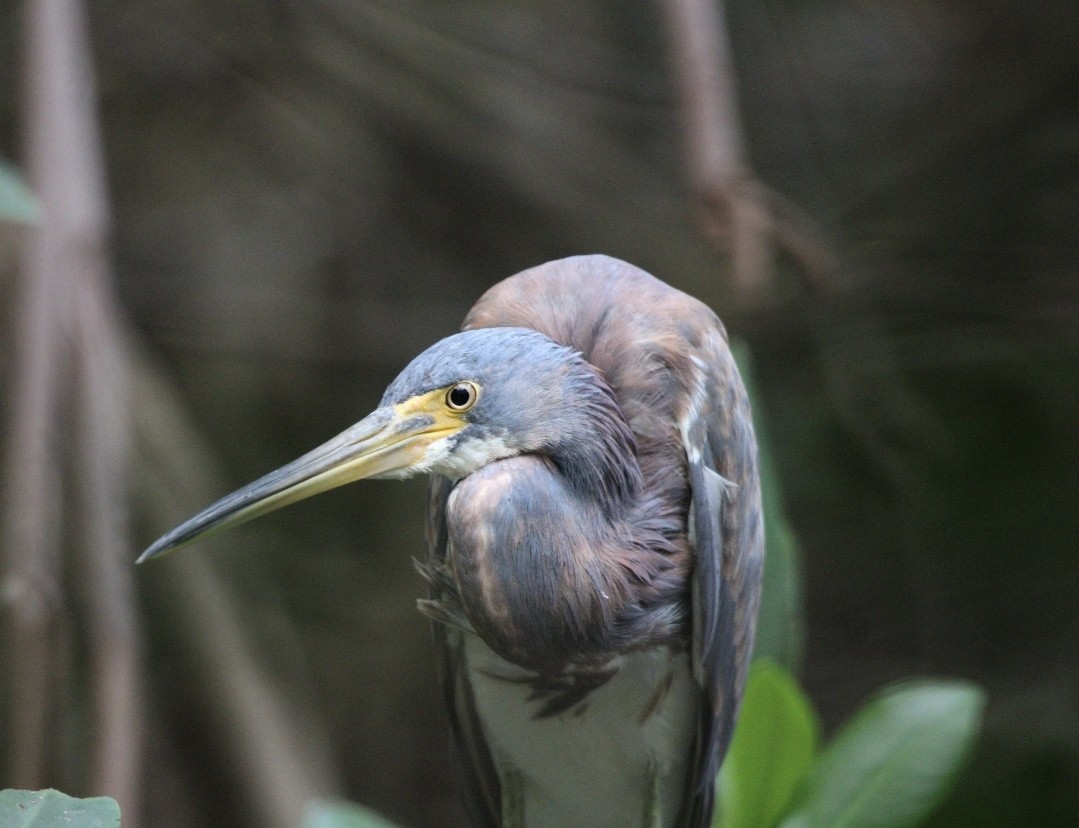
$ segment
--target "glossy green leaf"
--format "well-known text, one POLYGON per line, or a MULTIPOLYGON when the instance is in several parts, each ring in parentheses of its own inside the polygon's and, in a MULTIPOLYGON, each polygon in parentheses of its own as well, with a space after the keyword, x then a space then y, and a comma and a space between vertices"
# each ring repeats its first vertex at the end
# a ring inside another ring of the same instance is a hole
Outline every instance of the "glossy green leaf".
POLYGON ((732 744, 719 775, 719 802, 716 825, 722 828, 771 828, 785 812, 806 776, 813 760, 819 735, 819 724, 809 701, 790 674, 774 662, 759 659, 752 666, 732 744))
POLYGON ((782 823, 783 828, 900 828, 919 824, 949 790, 979 731, 985 698, 982 690, 965 682, 909 682, 887 690, 861 710, 839 733, 818 759, 810 773, 805 794, 795 813, 782 823))
POLYGON ((41 211, 39 203, 15 170, 3 162, 0 162, 0 220, 13 221, 27 223, 35 222, 39 217, 41 211))
POLYGON ((795 672, 800 668, 804 643, 800 558, 798 543, 784 512, 782 491, 772 456, 763 402, 755 386, 751 355, 744 342, 734 341, 732 348, 753 406, 755 430, 758 444, 766 543, 762 596, 754 652, 754 658, 769 658, 795 672))
POLYGON ((55 828, 60 825, 66 828, 118 828, 120 824, 120 810, 116 801, 108 797, 99 797, 80 799, 71 797, 52 789, 37 791, 7 789, 0 791, 0 828, 55 828))
POLYGON ((395 824, 371 810, 357 804, 342 802, 317 801, 309 805, 302 828, 398 828, 395 824))

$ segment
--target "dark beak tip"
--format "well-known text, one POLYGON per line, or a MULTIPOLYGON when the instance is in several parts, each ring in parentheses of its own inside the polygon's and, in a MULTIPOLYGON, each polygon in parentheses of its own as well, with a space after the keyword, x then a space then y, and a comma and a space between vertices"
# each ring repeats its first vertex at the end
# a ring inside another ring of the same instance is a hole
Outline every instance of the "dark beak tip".
POLYGON ((168 539, 169 536, 165 536, 152 544, 147 548, 136 558, 135 563, 137 565, 143 564, 149 561, 162 556, 176 547, 178 544, 168 539))
MULTIPOLYGON (((299 487, 339 468, 344 462, 384 446, 380 441, 391 435, 386 430, 396 416, 392 410, 381 407, 359 423, 307 454, 224 497, 159 538, 136 558, 135 563, 142 564, 292 502, 326 490, 325 486, 303 492, 299 487), (289 491, 300 491, 299 497, 289 497, 289 491), (286 495, 284 501, 276 496, 286 495)), ((330 482, 331 488, 350 480, 330 482)))

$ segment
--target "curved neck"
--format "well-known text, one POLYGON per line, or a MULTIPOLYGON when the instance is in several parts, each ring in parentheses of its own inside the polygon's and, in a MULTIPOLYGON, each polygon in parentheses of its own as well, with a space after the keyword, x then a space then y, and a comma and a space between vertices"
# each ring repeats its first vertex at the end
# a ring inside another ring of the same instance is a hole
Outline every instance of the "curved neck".
POLYGON ((635 441, 631 430, 609 386, 601 380, 592 383, 575 398, 575 404, 561 415, 562 425, 558 440, 547 445, 543 450, 578 496, 596 501, 604 513, 613 516, 622 514, 639 496, 643 486, 635 441))

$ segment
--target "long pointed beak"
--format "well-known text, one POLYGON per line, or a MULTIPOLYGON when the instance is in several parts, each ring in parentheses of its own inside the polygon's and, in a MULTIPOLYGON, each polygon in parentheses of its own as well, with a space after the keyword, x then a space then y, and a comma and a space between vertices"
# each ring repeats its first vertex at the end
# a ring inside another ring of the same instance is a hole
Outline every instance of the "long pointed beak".
POLYGON ((430 444, 451 434, 463 425, 458 421, 397 406, 380 408, 341 434, 298 459, 225 497, 157 540, 136 561, 140 563, 298 501, 357 480, 389 476, 406 476, 425 459, 430 444))

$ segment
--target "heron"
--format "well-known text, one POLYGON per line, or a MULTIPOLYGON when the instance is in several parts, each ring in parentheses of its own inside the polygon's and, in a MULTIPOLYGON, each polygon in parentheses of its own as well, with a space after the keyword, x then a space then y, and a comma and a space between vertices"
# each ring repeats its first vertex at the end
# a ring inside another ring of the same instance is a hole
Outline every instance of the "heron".
POLYGON ((138 558, 141 562, 320 492, 360 479, 430 475, 426 559, 416 566, 429 587, 418 608, 432 619, 441 681, 465 807, 475 828, 706 828, 712 821, 716 775, 732 736, 752 648, 760 590, 764 543, 756 447, 750 408, 722 323, 705 304, 626 262, 599 254, 556 260, 524 271, 493 286, 476 302, 459 331, 421 352, 388 387, 376 410, 325 444, 213 504, 154 543, 138 558))

